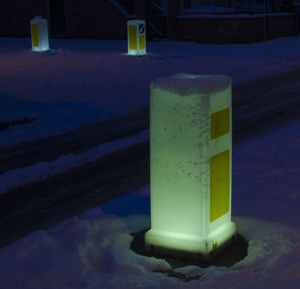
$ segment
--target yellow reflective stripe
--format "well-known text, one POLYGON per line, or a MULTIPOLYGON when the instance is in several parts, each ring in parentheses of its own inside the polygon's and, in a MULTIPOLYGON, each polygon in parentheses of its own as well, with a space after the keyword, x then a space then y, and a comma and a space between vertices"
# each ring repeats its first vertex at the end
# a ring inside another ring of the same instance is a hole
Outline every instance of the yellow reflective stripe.
POLYGON ((137 36, 136 25, 129 25, 129 49, 132 50, 137 50, 137 36))
POLYGON ((141 50, 145 50, 146 46, 145 40, 145 36, 146 35, 142 34, 140 35, 139 36, 139 49, 141 50))
POLYGON ((230 109, 228 108, 221 110, 211 114, 211 139, 214 139, 219 137, 230 132, 230 109))
POLYGON ((211 157, 210 162, 210 222, 214 221, 225 214, 229 211, 230 193, 230 150, 225 150, 227 151, 222 152, 211 157))
POLYGON ((32 43, 34 47, 38 47, 39 45, 39 41, 38 28, 38 24, 32 24, 32 43))
POLYGON ((212 249, 215 250, 217 249, 218 245, 217 241, 213 241, 212 244, 212 249))

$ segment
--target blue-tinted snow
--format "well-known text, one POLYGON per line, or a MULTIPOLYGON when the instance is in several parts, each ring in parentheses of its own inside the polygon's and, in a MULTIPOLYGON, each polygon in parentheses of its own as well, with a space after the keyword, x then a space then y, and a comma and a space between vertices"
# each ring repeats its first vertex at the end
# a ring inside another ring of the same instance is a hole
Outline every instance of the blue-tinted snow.
MULTIPOLYGON (((154 269, 168 270, 170 266, 162 260, 137 255, 129 249, 132 238, 129 233, 149 227, 149 200, 149 186, 145 186, 132 195, 128 195, 65 221, 51 229, 35 232, 0 250, 0 289, 20 288, 25 289, 41 288, 87 289, 106 288, 176 288, 220 288, 263 289, 267 287, 278 289, 299 289, 300 277, 300 225, 299 156, 300 131, 299 122, 279 130, 275 129, 263 136, 257 137, 233 148, 233 221, 237 223, 238 230, 250 243, 247 257, 231 268, 211 267, 205 269, 189 266, 177 270, 189 276, 204 275, 200 280, 187 283, 153 272, 154 269)), ((2 102, 6 109, 0 106, 0 114, 10 118, 31 111, 50 115, 51 108, 58 114, 82 104, 82 110, 78 111, 89 118, 81 121, 92 121, 88 114, 92 110, 121 115, 147 105, 149 85, 154 78, 180 73, 224 73, 230 75, 235 83, 274 73, 278 73, 299 67, 300 61, 300 37, 294 37, 247 45, 209 45, 192 43, 172 42, 149 43, 148 48, 151 53, 145 57, 134 58, 123 56, 127 46, 125 41, 77 40, 51 40, 52 51, 47 54, 35 54, 31 52, 29 39, 16 39, 0 38, 0 96, 8 98, 2 102)), ((56 125, 74 127, 82 123, 73 121, 73 112, 65 118, 61 115, 56 125)), ((28 128, 37 127, 37 123, 22 127, 24 135, 28 132, 32 138, 41 135, 42 131, 38 129, 33 133, 28 128)), ((49 124, 48 134, 55 133, 55 127, 49 124)), ((100 114, 101 120, 113 116, 100 114)), ((4 145, 3 137, 0 133, 0 144, 4 145)))
POLYGON ((94 108, 91 104, 81 101, 71 101, 41 102, 34 100, 21 99, 11 95, 0 93, 0 121, 8 121, 21 119, 38 117, 39 119, 35 120, 33 124, 28 124, 21 126, 11 126, 8 130, 0 131, 0 146, 8 146, 20 142, 32 139, 36 137, 41 137, 55 134, 59 134, 73 129, 79 126, 100 121, 102 117, 100 108, 94 108))
POLYGON ((35 137, 56 134, 95 121, 102 121, 114 117, 124 115, 149 105, 149 86, 153 79, 172 75, 178 73, 205 74, 227 74, 231 76, 234 84, 265 75, 283 72, 299 66, 300 37, 293 37, 273 40, 261 43, 234 45, 218 45, 182 42, 171 42, 163 41, 146 43, 149 54, 143 57, 129 57, 124 55, 127 51, 127 42, 115 40, 106 41, 102 40, 50 39, 51 51, 44 53, 35 53, 30 50, 30 38, 0 38, 0 60, 1 64, 0 75, 0 117, 10 119, 23 116, 31 117, 39 112, 40 120, 28 125, 18 127, 11 127, 9 131, 0 131, 0 148, 35 137), (13 103, 19 101, 19 105, 14 107, 13 103), (12 103, 8 107, 6 103, 12 103))

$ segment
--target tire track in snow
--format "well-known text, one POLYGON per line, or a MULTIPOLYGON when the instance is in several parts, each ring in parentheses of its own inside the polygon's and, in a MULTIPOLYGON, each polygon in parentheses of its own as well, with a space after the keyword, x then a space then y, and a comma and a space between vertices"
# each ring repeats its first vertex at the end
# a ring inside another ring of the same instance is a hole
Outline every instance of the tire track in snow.
POLYGON ((43 180, 37 181, 10 191, 9 193, 0 195, 0 229, 1 233, 0 244, 1 248, 35 231, 48 228, 59 223, 67 218, 75 216, 89 209, 96 207, 105 202, 111 200, 120 196, 137 190, 142 186, 149 183, 149 142, 143 142, 131 147, 104 156, 80 167, 74 168, 43 180))
MULTIPOLYGON (((300 68, 280 74, 268 76, 241 84, 233 85, 233 136, 235 142, 244 140, 250 137, 254 134, 261 133, 277 125, 283 125, 291 123, 294 119, 299 117, 300 101, 300 86, 294 86, 293 90, 288 84, 299 83, 300 68)), ((149 129, 149 108, 147 107, 129 115, 100 123, 84 126, 63 134, 41 138, 34 140, 21 143, 0 150, 0 175, 7 171, 19 168, 27 167, 39 162, 46 161, 53 161, 59 158, 61 155, 82 153, 97 146, 117 139, 135 135, 146 129, 149 129)))
POLYGON ((54 161, 62 155, 71 154, 79 154, 105 143, 114 141, 117 139, 133 136, 149 128, 149 115, 148 108, 145 108, 126 116, 98 123, 83 126, 66 133, 37 139, 20 143, 6 148, 0 149, 0 175, 7 171, 19 168, 24 168, 39 162, 46 161, 54 161))
POLYGON ((243 141, 250 138, 255 135, 261 134, 279 129, 292 123, 296 120, 300 118, 300 85, 295 85, 291 86, 291 84, 299 84, 300 69, 293 69, 295 70, 276 75, 269 76, 244 83, 239 85, 233 86, 233 137, 235 143, 243 141))
POLYGON ((39 162, 24 168, 20 168, 8 171, 1 175, 0 176, 0 193, 6 193, 8 190, 28 184, 28 183, 49 177, 66 171, 74 167, 78 167, 95 160, 107 154, 111 153, 147 140, 149 139, 149 130, 143 130, 140 134, 133 136, 116 140, 111 142, 105 143, 87 151, 75 155, 71 154, 62 155, 57 159, 51 162, 45 161, 39 162))

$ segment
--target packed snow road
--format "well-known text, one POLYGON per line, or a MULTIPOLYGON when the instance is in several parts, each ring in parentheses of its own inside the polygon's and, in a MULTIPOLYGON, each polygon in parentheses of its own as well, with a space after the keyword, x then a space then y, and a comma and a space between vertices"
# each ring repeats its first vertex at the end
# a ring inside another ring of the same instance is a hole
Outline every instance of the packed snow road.
POLYGON ((234 141, 240 141, 249 137, 269 131, 277 130, 294 122, 295 120, 300 118, 300 80, 299 82, 300 69, 295 69, 288 72, 276 75, 265 77, 247 82, 239 85, 233 86, 233 135, 234 141))
POLYGON ((129 136, 138 134, 142 130, 148 129, 149 125, 149 116, 148 109, 146 108, 129 115, 111 120, 80 127, 67 133, 41 138, 17 144, 0 150, 0 175, 7 171, 28 166, 43 161, 52 161, 65 154, 78 154, 105 143, 111 142, 117 139, 124 138, 129 136))
MULTIPOLYGON (((292 123, 296 119, 300 117, 300 86, 299 79, 300 69, 294 69, 294 70, 284 73, 254 80, 233 86, 233 133, 234 141, 237 142, 256 134, 292 123)), ((92 124, 78 128, 67 133, 42 138, 17 144, 6 148, 0 149, 0 175, 7 171, 28 166, 41 161, 52 161, 65 154, 78 154, 88 150, 98 145, 129 136, 135 135, 144 130, 149 128, 149 108, 145 108, 129 115, 100 123, 92 124)))

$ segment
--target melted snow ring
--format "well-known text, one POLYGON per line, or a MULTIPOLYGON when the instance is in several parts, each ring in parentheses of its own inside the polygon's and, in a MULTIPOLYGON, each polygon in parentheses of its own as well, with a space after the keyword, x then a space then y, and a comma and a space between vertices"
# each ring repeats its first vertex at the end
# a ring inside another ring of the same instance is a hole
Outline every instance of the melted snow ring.
POLYGON ((144 235, 147 230, 143 230, 136 233, 131 234, 134 238, 131 244, 131 250, 138 254, 151 257, 150 256, 166 260, 171 266, 174 269, 190 265, 198 266, 204 268, 211 266, 215 266, 230 267, 243 259, 247 256, 248 243, 239 233, 230 245, 225 248, 218 254, 208 261, 197 257, 197 260, 185 258, 180 258, 172 257, 160 254, 147 252, 145 249, 144 235))

